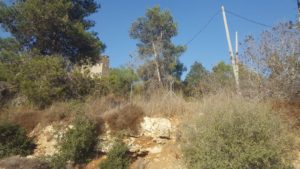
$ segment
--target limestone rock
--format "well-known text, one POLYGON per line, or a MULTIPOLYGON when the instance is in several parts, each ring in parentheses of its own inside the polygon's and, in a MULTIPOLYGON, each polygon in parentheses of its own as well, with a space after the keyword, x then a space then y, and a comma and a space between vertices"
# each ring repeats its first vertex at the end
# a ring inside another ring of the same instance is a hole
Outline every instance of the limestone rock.
POLYGON ((172 127, 171 122, 169 119, 163 118, 156 118, 144 117, 144 121, 141 124, 141 133, 146 136, 149 136, 155 138, 165 138, 170 139, 171 137, 171 133, 172 127))
POLYGON ((73 126, 71 125, 59 127, 61 128, 60 129, 53 126, 55 125, 49 125, 44 128, 40 128, 42 127, 39 125, 30 133, 31 136, 35 136, 37 146, 34 152, 33 156, 37 157, 42 156, 51 156, 58 152, 57 147, 57 145, 56 147, 58 141, 69 128, 70 130, 73 126))
POLYGON ((57 140, 56 131, 53 127, 54 126, 50 125, 46 127, 42 130, 42 131, 38 136, 36 139, 37 139, 37 148, 34 153, 35 156, 40 156, 47 155, 45 156, 50 155, 48 156, 54 155, 57 151, 56 147, 54 146, 57 144, 57 140))

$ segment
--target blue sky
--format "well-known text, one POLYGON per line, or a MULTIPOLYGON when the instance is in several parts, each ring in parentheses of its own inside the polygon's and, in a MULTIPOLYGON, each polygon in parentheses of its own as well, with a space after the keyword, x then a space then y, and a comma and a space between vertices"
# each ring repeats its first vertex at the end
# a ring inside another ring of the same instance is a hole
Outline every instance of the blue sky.
MULTIPOLYGON (((92 30, 98 32, 100 38, 107 46, 105 52, 110 58, 110 63, 112 67, 116 67, 124 65, 130 61, 129 54, 136 50, 136 41, 131 39, 128 34, 131 25, 138 17, 143 16, 148 8, 158 5, 162 8, 170 11, 178 25, 178 35, 172 40, 176 44, 184 44, 191 39, 194 35, 223 4, 226 9, 246 17, 263 23, 269 25, 273 25, 283 21, 297 21, 297 0, 206 0, 98 0, 101 5, 101 9, 95 14, 90 17, 96 22, 96 26, 92 30)), ((187 46, 187 50, 182 56, 180 60, 189 68, 194 61, 200 61, 206 68, 211 69, 212 66, 222 60, 229 63, 228 50, 223 22, 221 14, 213 20, 206 30, 201 33, 198 37, 187 46)), ((267 28, 245 21, 228 14, 227 15, 232 40, 234 40, 234 32, 239 31, 239 40, 242 41, 246 35, 251 35, 258 36, 260 32, 267 28)), ((5 35, 1 31, 0 36, 5 35)))

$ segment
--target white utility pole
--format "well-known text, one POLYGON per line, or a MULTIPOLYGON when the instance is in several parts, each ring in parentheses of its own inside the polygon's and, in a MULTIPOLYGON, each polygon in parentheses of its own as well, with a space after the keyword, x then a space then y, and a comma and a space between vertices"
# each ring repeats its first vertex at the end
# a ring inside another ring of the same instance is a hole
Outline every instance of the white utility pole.
MULTIPOLYGON (((235 49, 235 63, 237 66, 236 65, 237 73, 239 73, 239 62, 238 57, 239 53, 238 52, 238 44, 239 46, 238 41, 238 33, 236 30, 235 39, 235 46, 236 44, 235 49)), ((238 75, 237 77, 239 78, 239 74, 238 75)))
POLYGON ((230 57, 233 70, 233 72, 235 80, 237 92, 239 94, 241 94, 240 89, 238 73, 238 62, 237 64, 238 59, 237 57, 238 49, 237 32, 236 35, 236 56, 233 55, 232 43, 231 42, 230 35, 228 27, 227 20, 225 12, 224 6, 221 7, 223 16, 224 23, 226 34, 230 57))
POLYGON ((298 9, 298 24, 300 24, 300 0, 297 1, 298 9))

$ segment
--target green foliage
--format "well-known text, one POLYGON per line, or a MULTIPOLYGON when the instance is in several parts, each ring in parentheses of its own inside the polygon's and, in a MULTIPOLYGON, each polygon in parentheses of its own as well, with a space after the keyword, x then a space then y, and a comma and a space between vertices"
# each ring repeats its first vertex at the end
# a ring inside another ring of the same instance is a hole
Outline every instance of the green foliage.
POLYGON ((12 38, 0 38, 0 81, 5 81, 11 83, 9 84, 13 84, 15 79, 15 76, 18 70, 18 66, 20 63, 21 57, 18 57, 18 53, 17 52, 19 51, 20 47, 19 43, 14 39, 12 38))
MULTIPOLYGON (((212 93, 217 93, 218 91, 229 90, 229 91, 234 89, 235 83, 234 85, 234 80, 233 73, 231 65, 226 64, 225 62, 221 61, 212 68, 212 72, 208 72, 201 64, 196 62, 192 65, 191 69, 186 78, 184 82, 184 92, 186 96, 191 97, 189 96, 196 97, 201 97, 205 94, 212 93)), ((246 69, 243 69, 243 73, 244 71, 246 69)), ((244 73, 243 76, 245 75, 244 73)))
POLYGON ((189 73, 187 75, 185 81, 190 84, 193 85, 197 84, 197 83, 205 78, 209 73, 201 63, 195 62, 194 63, 191 67, 191 69, 189 73))
POLYGON ((16 80, 16 74, 19 70, 18 71, 19 66, 15 62, 11 64, 5 63, 0 61, 0 81, 4 81, 9 83, 11 84, 15 84, 16 80))
POLYGON ((195 62, 191 67, 191 69, 189 73, 188 73, 184 82, 185 83, 184 92, 186 94, 184 95, 197 97, 203 94, 203 91, 201 90, 202 86, 201 86, 205 79, 208 77, 209 73, 201 63, 195 62))
POLYGON ((17 39, 11 38, 0 38, 0 61, 5 62, 9 62, 16 57, 18 53, 17 53, 20 49, 20 44, 15 40, 17 39))
POLYGON ((30 154, 33 153, 35 146, 32 139, 28 137, 27 136, 25 130, 18 125, 5 122, 0 122, 0 158, 2 158, 14 155, 20 155, 25 156, 30 154))
POLYGON ((0 80, 0 107, 5 105, 6 104, 10 101, 11 101, 11 100, 15 93, 15 91, 13 90, 11 85, 5 82, 1 82, 0 80))
POLYGON ((179 60, 179 56, 185 51, 185 47, 181 46, 176 46, 171 42, 171 38, 177 35, 177 27, 169 11, 161 11, 160 7, 156 6, 147 10, 145 17, 140 17, 132 24, 130 32, 130 37, 134 39, 138 39, 140 41, 137 45, 138 49, 139 57, 145 61, 145 64, 141 66, 142 71, 139 72, 144 74, 141 75, 147 80, 152 79, 161 80, 167 83, 170 77, 179 80, 182 73, 186 69, 183 65, 179 60), (154 67, 154 69, 151 68, 154 67))
POLYGON ((218 81, 223 85, 227 84, 228 82, 229 84, 229 81, 233 80, 233 71, 231 65, 226 64, 224 61, 222 61, 220 62, 212 68, 213 72, 213 74, 218 81))
POLYGON ((40 53, 38 54, 47 55, 60 54, 69 57, 71 61, 75 62, 89 58, 92 61, 99 59, 99 54, 104 50, 105 46, 97 37, 95 32, 86 31, 94 25, 95 22, 85 19, 90 15, 97 11, 100 6, 93 0, 48 0, 46 1, 34 0, 18 1, 9 6, 4 3, 0 3, 0 21, 1 25, 4 29, 12 34, 24 49, 34 49, 40 53))
POLYGON ((290 136, 287 132, 285 126, 277 115, 271 111, 270 107, 252 100, 246 100, 240 97, 228 96, 215 96, 210 98, 206 98, 202 107, 204 115, 198 117, 195 123, 189 123, 189 127, 186 130, 186 138, 183 144, 183 149, 188 166, 188 168, 202 169, 238 169, 242 168, 249 169, 255 168, 272 169, 276 169, 291 168, 291 150, 295 148, 290 136))
POLYGON ((108 78, 109 86, 110 89, 112 93, 117 94, 115 95, 128 96, 129 94, 131 89, 131 85, 132 85, 134 81, 138 80, 138 78, 134 71, 132 69, 126 68, 120 68, 116 69, 116 68, 110 70, 108 78))
POLYGON ((94 155, 96 146, 98 141, 98 137, 97 139, 98 133, 97 128, 95 123, 90 120, 85 116, 81 115, 77 115, 75 119, 72 124, 72 127, 69 129, 67 131, 61 138, 61 139, 58 144, 59 152, 58 157, 55 158, 56 163, 54 164, 62 164, 64 163, 60 161, 63 161, 65 162, 69 160, 74 162, 77 164, 84 163, 88 160, 94 155))
POLYGON ((20 93, 28 98, 29 102, 30 102, 39 107, 42 108, 49 105, 55 101, 69 100, 74 99, 81 99, 90 94, 94 93, 96 89, 103 87, 103 82, 98 79, 93 79, 89 76, 80 72, 80 70, 75 67, 70 73, 65 70, 65 63, 62 57, 58 56, 49 56, 45 57, 37 55, 31 54, 27 54, 24 56, 17 56, 8 60, 1 62, 0 60, 0 81, 4 81, 5 86, 11 87, 10 92, 13 93, 20 93))
POLYGON ((38 56, 26 61, 23 65, 21 65, 20 71, 17 76, 18 82, 20 89, 21 93, 27 96, 28 100, 38 106, 43 107, 51 104, 54 100, 58 99, 62 96, 65 84, 64 81, 65 74, 63 61, 61 57, 56 56, 50 57, 42 57, 38 56))
POLYGON ((107 159, 104 161, 100 163, 100 169, 129 169, 130 159, 127 154, 129 150, 127 146, 124 143, 120 142, 116 142, 110 151, 107 155, 107 159))
MULTIPOLYGON (((140 39, 141 43, 145 43, 142 47, 147 47, 144 45, 149 42, 159 40, 157 39, 162 38, 164 40, 170 40, 172 37, 177 35, 177 27, 173 20, 173 18, 171 15, 169 11, 161 11, 161 10, 159 6, 155 6, 155 7, 148 9, 145 15, 147 15, 145 17, 141 17, 137 19, 137 21, 133 23, 131 28, 130 35, 131 37, 135 39, 140 39)), ((144 48, 139 48, 142 49, 144 48)))
POLYGON ((52 169, 66 169, 67 161, 68 160, 64 157, 60 155, 54 155, 54 156, 46 158, 46 160, 49 164, 51 168, 52 169))
POLYGON ((212 68, 212 71, 202 84, 201 88, 206 91, 204 92, 206 93, 217 93, 218 91, 222 91, 226 90, 231 91, 235 90, 235 86, 233 73, 232 66, 221 61, 222 62, 220 62, 212 68))
POLYGON ((66 82, 66 87, 64 95, 66 96, 63 96, 67 99, 81 99, 88 95, 93 93, 96 89, 97 85, 97 80, 99 79, 93 79, 88 75, 85 74, 81 72, 80 71, 79 69, 75 68, 74 70, 67 75, 66 82))
POLYGON ((17 92, 16 81, 16 75, 19 71, 19 64, 20 66, 21 57, 18 57, 18 52, 20 47, 18 43, 15 39, 11 38, 0 38, 0 107, 11 101, 11 100, 17 92))

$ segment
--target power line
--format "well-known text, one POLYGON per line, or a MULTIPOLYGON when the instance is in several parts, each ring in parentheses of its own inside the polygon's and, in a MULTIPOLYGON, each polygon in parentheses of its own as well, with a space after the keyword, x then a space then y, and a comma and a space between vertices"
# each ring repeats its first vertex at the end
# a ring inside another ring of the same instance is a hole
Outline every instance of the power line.
MULTIPOLYGON (((218 14, 220 14, 221 11, 219 9, 206 23, 199 31, 197 31, 191 39, 185 43, 185 46, 189 45, 190 43, 196 39, 199 35, 200 34, 205 30, 218 14)), ((252 23, 258 25, 265 27, 272 28, 272 26, 256 21, 240 15, 228 10, 226 10, 226 12, 234 16, 244 20, 252 23)))
POLYGON ((198 35, 204 31, 213 20, 220 12, 220 10, 218 10, 208 21, 198 32, 197 31, 195 35, 194 33, 194 35, 190 40, 185 43, 185 46, 189 45, 198 35))
POLYGON ((252 23, 262 26, 270 28, 272 28, 272 26, 262 23, 259 22, 245 17, 235 13, 228 10, 226 10, 226 12, 241 19, 245 20, 252 23))

